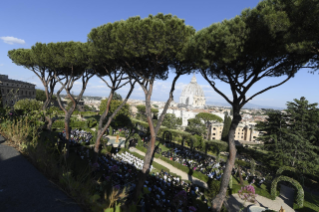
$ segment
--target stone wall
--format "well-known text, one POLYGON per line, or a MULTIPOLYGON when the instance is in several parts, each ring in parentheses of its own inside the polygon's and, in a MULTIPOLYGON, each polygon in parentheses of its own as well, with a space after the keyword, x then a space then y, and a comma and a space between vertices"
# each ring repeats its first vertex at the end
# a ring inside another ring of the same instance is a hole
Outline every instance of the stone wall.
POLYGON ((21 81, 9 79, 7 75, 0 75, 0 90, 2 98, 2 104, 4 108, 7 105, 12 106, 19 100, 28 98, 31 99, 35 99, 36 97, 35 85, 33 84, 21 81))

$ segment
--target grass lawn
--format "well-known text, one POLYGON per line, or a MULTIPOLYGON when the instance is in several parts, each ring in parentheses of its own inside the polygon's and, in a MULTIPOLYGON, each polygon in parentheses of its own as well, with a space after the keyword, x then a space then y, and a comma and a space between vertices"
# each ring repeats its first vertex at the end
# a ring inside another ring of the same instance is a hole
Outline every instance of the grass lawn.
MULTIPOLYGON (((261 185, 261 187, 256 186, 258 185, 253 184, 253 185, 255 189, 255 193, 261 196, 263 196, 267 198, 271 199, 271 195, 268 190, 266 185, 264 184, 261 185)), ((232 176, 233 183, 232 184, 233 188, 232 189, 229 193, 236 194, 234 193, 238 193, 238 192, 241 188, 242 187, 239 182, 239 178, 237 179, 236 177, 232 176)), ((250 184, 246 181, 244 181, 244 186, 248 185, 250 184)))
POLYGON ((299 212, 318 212, 319 210, 319 197, 318 195, 314 195, 308 192, 305 192, 304 207, 300 209, 296 209, 299 207, 294 204, 294 209, 295 209, 299 212))

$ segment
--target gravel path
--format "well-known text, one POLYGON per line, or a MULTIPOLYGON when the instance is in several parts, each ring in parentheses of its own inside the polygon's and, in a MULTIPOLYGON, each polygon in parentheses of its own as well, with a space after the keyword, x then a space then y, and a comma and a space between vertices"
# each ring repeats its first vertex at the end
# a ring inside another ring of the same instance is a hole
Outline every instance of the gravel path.
POLYGON ((83 210, 72 200, 66 196, 67 195, 57 188, 51 183, 31 164, 14 148, 6 145, 2 136, 0 134, 0 212, 43 212, 41 211, 49 212, 79 212, 83 210))
MULTIPOLYGON (((206 182, 199 180, 199 179, 189 175, 186 173, 166 162, 160 159, 156 158, 154 158, 154 161, 168 168, 170 171, 171 172, 178 175, 182 177, 183 180, 188 180, 194 183, 195 184, 205 188, 208 188, 206 182)), ((137 153, 143 156, 145 156, 145 153, 135 148, 131 147, 129 150, 137 153)))
MULTIPOLYGON (((293 210, 290 206, 285 203, 283 199, 278 197, 274 200, 269 199, 265 197, 261 196, 258 195, 256 199, 258 201, 255 205, 268 208, 278 211, 280 210, 281 206, 285 209, 286 212, 293 212, 296 210, 293 210)), ((233 194, 228 198, 226 202, 226 206, 229 212, 237 212, 241 209, 244 202, 245 201, 241 200, 237 194, 233 194)), ((168 168, 171 172, 181 176, 183 178, 181 179, 190 180, 190 176, 186 173, 165 162, 164 161, 154 157, 154 161, 168 168)), ((204 187, 207 188, 207 184, 204 182, 196 178, 192 177, 191 177, 193 183, 204 187)), ((131 147, 129 150, 137 153, 145 157, 145 153, 135 148, 131 147)), ((246 203, 246 207, 250 205, 254 205, 255 204, 250 203, 246 203)))
MULTIPOLYGON (((278 197, 274 200, 269 199, 265 197, 261 196, 258 195, 256 198, 257 202, 256 204, 248 203, 245 204, 246 207, 250 205, 254 205, 268 208, 273 210, 278 211, 280 210, 281 206, 285 209, 285 212, 295 212, 295 210, 285 203, 284 200, 278 197)), ((227 203, 226 207, 228 208, 228 212, 237 212, 241 209, 244 202, 244 201, 239 198, 238 194, 233 194, 227 199, 226 203, 227 203)))

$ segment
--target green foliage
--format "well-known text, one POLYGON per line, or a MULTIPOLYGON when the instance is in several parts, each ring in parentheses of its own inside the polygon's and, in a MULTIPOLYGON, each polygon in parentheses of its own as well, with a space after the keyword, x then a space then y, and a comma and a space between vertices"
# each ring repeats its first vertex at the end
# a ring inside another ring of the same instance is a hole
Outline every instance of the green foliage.
POLYGON ((206 129, 205 123, 204 125, 199 118, 191 118, 193 119, 188 119, 188 125, 185 130, 185 131, 189 132, 193 134, 196 134, 201 136, 205 133, 206 129))
POLYGON ((114 92, 112 99, 113 100, 123 101, 122 100, 122 96, 116 92, 114 92))
MULTIPOLYGON (((110 105, 109 112, 109 116, 119 107, 122 102, 122 101, 112 99, 110 105)), ((114 118, 122 114, 128 116, 129 114, 129 105, 127 104, 125 104, 117 114, 114 118)), ((106 109, 107 99, 103 99, 105 100, 102 100, 99 108, 100 110, 99 114, 103 114, 106 109)))
POLYGON ((28 113, 32 111, 37 110, 37 111, 42 109, 43 103, 34 99, 22 99, 15 103, 14 108, 14 109, 19 111, 23 111, 23 113, 28 113))
MULTIPOLYGON (((69 127, 76 128, 86 128, 88 125, 89 124, 85 121, 79 121, 71 119, 69 123, 69 127)), ((64 120, 59 120, 55 121, 52 125, 52 128, 63 128, 65 127, 65 123, 64 120)))
POLYGON ((211 201, 218 193, 220 186, 220 181, 209 179, 208 183, 207 181, 208 187, 207 191, 206 189, 205 192, 205 196, 211 201))
POLYGON ((112 135, 113 135, 113 129, 110 125, 108 129, 109 129, 109 134, 112 135))
POLYGON ((256 129, 265 133, 258 139, 270 143, 267 148, 273 150, 269 153, 276 159, 279 159, 281 165, 295 167, 303 176, 303 173, 312 172, 318 168, 317 164, 319 163, 318 156, 318 141, 319 129, 316 127, 319 122, 319 110, 316 103, 314 104, 309 104, 307 100, 302 96, 300 100, 296 99, 292 102, 287 102, 287 107, 286 114, 283 114, 275 112, 268 112, 269 117, 266 123, 259 123, 256 125, 256 129))
POLYGON ((216 115, 210 113, 202 112, 200 113, 198 113, 195 117, 200 119, 204 121, 205 123, 211 121, 223 122, 223 119, 216 115))
POLYGON ((227 142, 228 140, 228 135, 231 124, 231 117, 225 114, 224 119, 224 124, 222 134, 222 140, 227 142))
MULTIPOLYGON (((66 108, 67 112, 72 106, 73 108, 73 102, 71 101, 70 100, 67 104, 66 108)), ((76 107, 74 111, 75 112, 79 112, 78 107, 76 107)))
POLYGON ((92 128, 96 126, 97 124, 97 122, 95 118, 90 118, 86 120, 87 124, 87 127, 92 128))
POLYGON ((275 199, 277 195, 277 183, 281 181, 286 181, 290 183, 296 187, 297 191, 296 202, 298 206, 298 207, 302 208, 303 207, 304 199, 304 191, 302 187, 299 183, 299 182, 295 180, 292 178, 285 176, 280 176, 276 178, 275 178, 272 183, 271 186, 271 194, 273 199, 275 199))
POLYGON ((281 11, 277 13, 276 12, 265 14, 264 20, 269 24, 273 35, 280 30, 281 27, 285 27, 289 33, 286 33, 286 40, 289 41, 286 46, 288 52, 296 52, 299 54, 307 55, 311 61, 307 66, 317 70, 319 66, 318 55, 318 51, 313 51, 314 49, 318 49, 318 36, 319 32, 318 21, 315 20, 319 15, 318 9, 319 5, 318 1, 300 0, 289 1, 283 0, 278 1, 273 0, 263 1, 258 4, 257 8, 262 9, 268 11, 281 11), (284 24, 279 23, 283 22, 284 24), (282 20, 284 21, 277 21, 282 20))
POLYGON ((175 129, 183 123, 180 122, 182 122, 181 118, 176 118, 175 114, 166 114, 162 123, 162 125, 170 129, 175 129))
POLYGON ((195 137, 194 141, 195 141, 193 145, 194 145, 195 149, 202 150, 204 150, 205 145, 204 142, 204 138, 203 140, 202 136, 194 135, 194 139, 195 137))
POLYGON ((84 105, 84 110, 87 111, 94 111, 95 109, 95 107, 93 106, 91 107, 87 105, 84 105))
MULTIPOLYGON (((113 118, 111 124, 113 128, 118 128, 127 127, 131 128, 132 126, 132 124, 129 117, 129 105, 126 103, 116 114, 113 118)), ((116 100, 111 100, 109 111, 109 112, 103 124, 107 124, 105 123, 109 120, 108 119, 122 103, 122 101, 116 100)), ((103 114, 106 109, 107 99, 105 99, 101 101, 100 108, 100 114, 103 114)))
POLYGON ((282 166, 277 170, 276 175, 276 176, 280 176, 283 172, 287 170, 290 171, 295 172, 296 171, 295 168, 286 166, 282 166))
MULTIPOLYGON (((193 176, 203 181, 207 182, 208 180, 208 176, 197 171, 193 171, 193 170, 188 168, 188 167, 181 164, 177 162, 171 160, 165 157, 161 157, 159 154, 155 153, 155 156, 153 157, 158 158, 172 165, 178 169, 179 169, 187 173, 192 173, 192 177, 193 176)), ((139 150, 144 152, 145 154, 147 150, 147 149, 142 146, 137 146, 136 148, 139 150)))
MULTIPOLYGON (((47 98, 45 92, 45 91, 38 89, 36 89, 36 100, 39 101, 45 102, 47 98)), ((56 101, 57 99, 58 98, 54 95, 52 95, 51 101, 56 101)))

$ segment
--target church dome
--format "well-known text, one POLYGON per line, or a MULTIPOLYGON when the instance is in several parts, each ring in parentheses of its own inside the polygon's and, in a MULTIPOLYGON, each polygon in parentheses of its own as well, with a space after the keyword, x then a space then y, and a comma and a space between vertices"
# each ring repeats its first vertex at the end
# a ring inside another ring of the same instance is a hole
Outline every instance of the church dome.
POLYGON ((181 104, 194 107, 203 107, 205 104, 205 96, 203 91, 201 87, 197 82, 195 75, 194 75, 191 80, 191 82, 187 85, 186 85, 181 94, 180 99, 180 104, 181 104))

